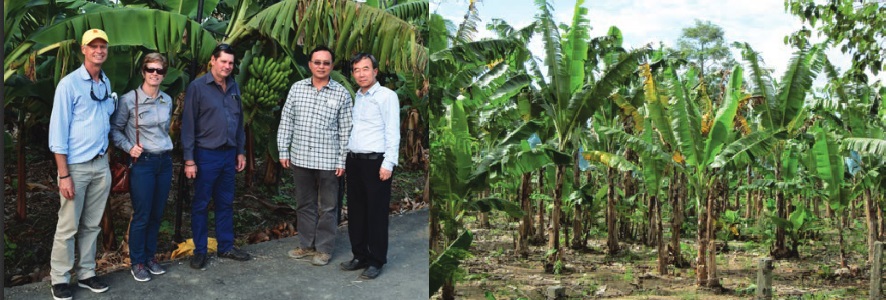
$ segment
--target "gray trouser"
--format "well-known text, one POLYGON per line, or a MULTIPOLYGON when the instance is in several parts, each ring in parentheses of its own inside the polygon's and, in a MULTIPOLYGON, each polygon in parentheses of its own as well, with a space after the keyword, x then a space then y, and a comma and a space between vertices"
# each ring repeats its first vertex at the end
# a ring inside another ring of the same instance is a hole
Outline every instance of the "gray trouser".
POLYGON ((297 203, 297 225, 300 247, 308 249, 313 247, 316 251, 329 254, 333 253, 337 226, 336 213, 337 195, 339 184, 339 178, 335 176, 335 170, 322 170, 310 169, 293 166, 292 172, 295 188, 294 197, 297 203))
POLYGON ((100 229, 99 225, 106 205, 110 189, 111 174, 108 165, 107 157, 103 156, 83 163, 67 165, 74 187, 74 200, 69 200, 60 195, 60 207, 58 213, 58 221, 51 253, 50 274, 52 284, 70 283, 70 271, 74 268, 75 258, 75 235, 79 258, 77 274, 77 278, 82 280, 95 276, 95 270, 96 242, 100 229))

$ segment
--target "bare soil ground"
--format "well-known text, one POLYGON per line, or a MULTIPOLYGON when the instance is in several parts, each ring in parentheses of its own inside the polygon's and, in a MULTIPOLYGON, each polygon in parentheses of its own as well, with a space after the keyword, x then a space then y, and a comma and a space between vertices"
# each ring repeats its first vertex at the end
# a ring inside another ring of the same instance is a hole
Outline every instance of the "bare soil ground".
MULTIPOLYGON (((513 254, 516 223, 505 224, 501 218, 493 218, 492 229, 480 229, 473 225, 467 225, 476 234, 470 257, 460 265, 464 271, 456 288, 460 299, 486 299, 487 292, 497 299, 544 299, 547 287, 562 286, 568 299, 753 299, 757 270, 757 259, 768 256, 768 249, 758 244, 742 242, 729 242, 729 250, 718 255, 717 264, 721 284, 726 288, 725 292, 704 291, 696 289, 694 269, 675 269, 670 265, 668 275, 661 276, 655 271, 657 252, 653 248, 622 242, 623 252, 613 258, 604 253, 606 240, 602 238, 589 240, 590 249, 578 251, 567 248, 562 274, 547 274, 542 270, 547 246, 532 246, 530 256, 526 259, 518 258, 513 254)), ((839 255, 836 237, 827 236, 825 242, 813 242, 800 248, 802 259, 776 261, 773 284, 775 299, 868 299, 868 270, 857 268, 865 265, 866 254, 859 252, 859 246, 848 247, 850 269, 839 270, 839 255)), ((857 237, 846 242, 864 247, 864 240, 857 237)), ((694 246, 694 240, 687 239, 682 242, 694 246)))
MULTIPOLYGON (((4 218, 6 243, 4 280, 7 287, 48 280, 50 251, 56 224, 59 198, 55 178, 55 164, 49 159, 31 159, 28 166, 27 217, 24 221, 15 220, 16 204, 15 165, 7 165, 5 171, 5 185, 4 218)), ((244 188, 243 173, 238 174, 234 210, 236 244, 240 245, 257 243, 291 236, 297 233, 294 200, 289 196, 291 191, 290 176, 284 171, 283 183, 278 190, 268 187, 244 188)), ((123 241, 132 210, 128 194, 112 194, 109 200, 109 211, 112 215, 117 247, 108 251, 102 251, 100 237, 97 256, 97 271, 100 275, 129 267, 128 248, 123 241)), ((427 207, 422 198, 426 174, 426 170, 405 170, 401 168, 395 172, 390 210, 393 215, 427 207)), ((178 246, 173 240, 175 208, 174 203, 179 180, 173 177, 173 186, 165 211, 164 221, 161 226, 158 249, 158 259, 165 261, 171 259, 171 254, 178 246)), ((181 234, 184 239, 190 238, 190 200, 185 200, 184 204, 181 234)), ((174 177, 178 175, 181 162, 174 162, 174 177)), ((342 211, 342 221, 347 221, 347 210, 345 206, 342 211)), ((265 167, 259 166, 256 171, 263 171, 265 167)))

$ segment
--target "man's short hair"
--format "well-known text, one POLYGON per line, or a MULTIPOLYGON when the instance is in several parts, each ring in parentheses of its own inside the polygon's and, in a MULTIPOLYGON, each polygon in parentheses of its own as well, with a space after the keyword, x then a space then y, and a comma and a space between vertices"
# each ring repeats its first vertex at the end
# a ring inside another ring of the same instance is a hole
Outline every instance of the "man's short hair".
POLYGON ((370 60, 372 64, 373 68, 374 69, 378 69, 378 62, 376 58, 372 55, 367 53, 361 52, 359 52, 352 57, 350 61, 351 67, 357 63, 365 58, 371 59, 370 60))
POLYGON ((216 59, 220 57, 220 52, 224 52, 233 56, 235 55, 235 53, 232 47, 228 44, 222 43, 215 47, 215 48, 212 53, 212 56, 216 59))
POLYGON ((330 53, 332 60, 333 64, 335 61, 335 55, 333 51, 331 49, 324 45, 317 45, 309 54, 309 60, 313 60, 313 54, 320 51, 326 51, 330 53))

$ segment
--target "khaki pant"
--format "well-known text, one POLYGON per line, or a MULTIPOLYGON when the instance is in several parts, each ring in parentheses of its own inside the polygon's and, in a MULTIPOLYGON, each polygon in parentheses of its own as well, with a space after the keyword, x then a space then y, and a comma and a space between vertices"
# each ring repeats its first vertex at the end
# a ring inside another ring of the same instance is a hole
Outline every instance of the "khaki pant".
POLYGON ((70 271, 74 268, 75 258, 75 236, 79 259, 76 273, 79 280, 95 277, 95 268, 96 242, 100 229, 99 225, 105 208, 110 190, 111 175, 106 155, 86 162, 68 165, 69 172, 73 181, 75 194, 73 200, 69 200, 60 195, 60 207, 58 213, 58 221, 51 254, 50 269, 51 281, 53 285, 61 283, 70 283, 70 271))

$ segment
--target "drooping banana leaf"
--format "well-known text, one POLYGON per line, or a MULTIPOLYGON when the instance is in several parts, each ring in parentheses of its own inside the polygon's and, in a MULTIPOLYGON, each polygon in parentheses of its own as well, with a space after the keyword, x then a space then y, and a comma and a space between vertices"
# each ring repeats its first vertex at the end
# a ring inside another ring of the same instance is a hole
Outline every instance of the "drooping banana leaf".
POLYGON ((94 28, 103 29, 108 35, 111 47, 132 46, 144 47, 162 53, 190 53, 187 57, 203 62, 208 61, 212 50, 216 44, 210 33, 202 29, 199 24, 188 19, 183 15, 156 10, 133 8, 116 9, 86 14, 57 23, 48 27, 44 30, 34 34, 25 42, 19 45, 5 63, 5 79, 11 74, 10 63, 18 58, 22 54, 35 49, 40 49, 38 54, 61 46, 64 41, 78 40, 87 29, 94 28), (139 28, 130 26, 132 24, 140 24, 139 28), (187 42, 182 43, 186 33, 187 42), (152 28, 152 30, 141 30, 141 28, 152 28))
POLYGON ((429 6, 429 0, 420 0, 418 1, 402 3, 385 8, 387 12, 405 21, 426 20, 430 11, 429 6))
POLYGON ((442 286, 444 281, 452 277, 453 273, 457 270, 461 260, 465 258, 470 254, 469 249, 473 239, 473 235, 469 230, 465 230, 461 235, 448 246, 446 250, 442 253, 433 261, 429 267, 429 297, 433 296, 442 286))
POLYGON ((416 42, 416 31, 414 26, 383 10, 351 1, 340 0, 311 1, 307 0, 285 0, 272 5, 263 10, 250 19, 245 25, 230 29, 231 35, 226 41, 234 45, 254 31, 275 41, 292 57, 292 50, 299 49, 305 54, 319 45, 325 45, 334 50, 338 62, 347 61, 350 56, 359 51, 373 54, 378 59, 380 72, 414 71, 423 72, 426 67, 428 58, 427 49, 416 42))
POLYGON ((866 138, 861 138, 857 137, 855 138, 847 138, 843 139, 843 148, 881 157, 886 157, 886 139, 866 138))
MULTIPOLYGON (((159 6, 163 10, 178 14, 184 15, 191 19, 195 19, 197 15, 198 5, 199 1, 189 0, 122 0, 121 3, 128 5, 141 4, 159 6)), ((206 19, 210 14, 216 7, 220 1, 218 0, 203 0, 204 2, 203 12, 202 16, 206 19)))

